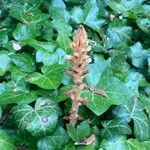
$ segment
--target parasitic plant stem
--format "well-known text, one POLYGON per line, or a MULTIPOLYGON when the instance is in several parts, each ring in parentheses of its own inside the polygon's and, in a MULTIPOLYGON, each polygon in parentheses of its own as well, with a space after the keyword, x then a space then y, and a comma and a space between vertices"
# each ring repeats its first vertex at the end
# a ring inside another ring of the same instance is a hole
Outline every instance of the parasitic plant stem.
POLYGON ((103 96, 107 96, 107 94, 102 90, 98 90, 91 87, 82 82, 85 76, 88 72, 87 65, 91 62, 91 58, 87 54, 90 49, 88 42, 87 34, 83 26, 80 26, 78 30, 76 32, 73 38, 73 40, 71 44, 71 47, 73 51, 73 54, 68 56, 68 60, 70 63, 72 67, 72 69, 71 70, 67 72, 73 79, 75 84, 72 89, 67 92, 67 95, 71 98, 72 102, 72 105, 69 118, 70 124, 72 124, 74 127, 76 124, 77 120, 81 119, 78 114, 78 112, 79 106, 85 103, 87 99, 86 97, 81 97, 81 93, 83 89, 87 89, 97 94, 99 94, 103 96))

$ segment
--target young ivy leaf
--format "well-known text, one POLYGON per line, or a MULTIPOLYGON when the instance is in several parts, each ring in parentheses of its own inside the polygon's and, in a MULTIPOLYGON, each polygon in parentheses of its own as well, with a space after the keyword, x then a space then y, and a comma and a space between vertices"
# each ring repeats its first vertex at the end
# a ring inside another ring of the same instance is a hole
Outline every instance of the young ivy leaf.
POLYGON ((91 131, 89 124, 89 121, 85 121, 81 123, 77 126, 77 128, 74 127, 70 124, 67 125, 67 130, 69 135, 72 139, 72 140, 76 142, 80 142, 84 140, 90 135, 91 131))
POLYGON ((105 23, 105 20, 101 18, 98 18, 99 10, 100 12, 97 1, 95 0, 90 0, 92 1, 87 1, 84 6, 82 10, 82 8, 77 6, 73 8, 71 17, 74 22, 79 24, 82 23, 94 29, 95 30, 99 31, 100 27, 105 23))
POLYGON ((43 66, 41 69, 41 70, 43 74, 36 72, 35 72, 32 74, 30 76, 28 80, 31 83, 35 84, 44 89, 53 89, 57 88, 60 84, 62 80, 62 74, 61 74, 63 69, 65 68, 64 65, 60 65, 56 64, 56 65, 47 66, 43 66))
MULTIPOLYGON (((124 137, 122 136, 118 138, 118 139, 114 141, 115 140, 106 140, 104 139, 101 144, 100 147, 105 149, 108 150, 113 150, 111 149, 115 147, 116 149, 117 150, 135 150, 133 149, 140 150, 147 150, 146 147, 147 146, 143 146, 145 145, 137 139, 130 139, 128 140, 124 137)), ((99 150, 101 150, 100 148, 99 150)))
POLYGON ((112 119, 114 120, 110 120, 106 121, 108 120, 102 122, 102 126, 105 128, 101 130, 101 134, 103 138, 108 139, 112 139, 112 140, 121 135, 131 134, 132 132, 130 127, 126 122, 121 120, 122 119, 112 119))
MULTIPOLYGON (((35 0, 34 5, 35 6, 31 7, 30 6, 27 2, 26 4, 26 8, 25 5, 13 5, 11 9, 10 10, 10 14, 9 12, 10 16, 11 16, 20 21, 24 23, 38 23, 42 21, 47 19, 48 18, 48 14, 42 13, 38 8, 35 3, 38 1, 36 1, 35 0)), ((29 2, 31 2, 30 0, 29 2)))
POLYGON ((4 104, 4 105, 8 104, 17 103, 19 104, 28 103, 36 100, 37 96, 35 93, 31 92, 31 91, 27 93, 27 92, 18 91, 14 92, 16 91, 5 91, 4 93, 0 95, 0 104, 4 104))
POLYGON ((51 41, 47 42, 43 42, 32 39, 31 39, 29 40, 28 40, 25 42, 26 44, 31 46, 34 47, 37 52, 39 51, 46 52, 53 52, 56 47, 56 46, 55 42, 51 41))
POLYGON ((25 72, 33 72, 35 69, 35 65, 33 56, 27 53, 20 53, 18 54, 13 54, 9 56, 14 64, 22 71, 25 72))
POLYGON ((62 149, 62 146, 66 144, 68 142, 69 138, 67 133, 63 128, 59 126, 51 136, 47 136, 40 139, 37 144, 38 150, 49 150, 47 149, 51 150, 55 150, 62 149))
POLYGON ((129 57, 131 60, 132 64, 136 67, 142 68, 142 67, 146 65, 146 60, 150 55, 149 51, 144 50, 142 44, 139 42, 136 43, 130 47, 131 49, 131 51, 129 53, 129 57))
POLYGON ((141 13, 142 9, 142 5, 141 5, 143 1, 144 0, 129 0, 131 1, 125 0, 122 0, 118 1, 109 1, 108 3, 111 8, 112 9, 118 13, 120 13, 124 16, 127 17, 129 13, 129 12, 133 12, 135 14, 141 13))
POLYGON ((0 149, 3 150, 16 150, 16 149, 13 142, 12 143, 12 139, 10 137, 4 130, 0 129, 0 149))
POLYGON ((3 110, 2 109, 1 104, 0 106, 0 118, 1 118, 3 110))
POLYGON ((122 105, 118 106, 113 112, 116 117, 119 118, 123 119, 124 120, 128 123, 131 122, 132 119, 134 123, 134 135, 139 139, 142 141, 147 139, 150 138, 150 124, 148 119, 143 109, 137 100, 133 99, 135 100, 129 101, 127 102, 122 105))
POLYGON ((10 68, 11 64, 10 66, 11 61, 7 53, 8 52, 2 51, 1 50, 0 56, 0 60, 3 60, 1 61, 0 62, 0 76, 4 75, 6 71, 10 68))
POLYGON ((38 100, 36 102, 34 110, 31 106, 24 104, 23 104, 13 107, 12 111, 15 118, 15 120, 21 130, 26 130, 34 136, 45 135, 48 133, 52 132, 55 128, 58 122, 58 116, 61 115, 61 112, 57 104, 49 99, 43 98, 38 98, 38 100))
POLYGON ((36 29, 36 25, 34 24, 23 24, 19 23, 15 29, 13 33, 13 38, 14 36, 15 40, 19 41, 23 41, 34 38, 35 37, 37 32, 36 29))
POLYGON ((148 34, 150 33, 150 19, 148 18, 139 18, 141 19, 137 19, 137 24, 139 27, 140 28, 145 32, 148 34))
POLYGON ((114 19, 116 20, 112 20, 114 21, 110 23, 108 28, 107 29, 106 34, 108 38, 107 41, 107 48, 110 48, 115 47, 124 42, 126 42, 131 41, 132 29, 130 26, 127 26, 122 23, 124 22, 122 22, 118 19, 114 19))

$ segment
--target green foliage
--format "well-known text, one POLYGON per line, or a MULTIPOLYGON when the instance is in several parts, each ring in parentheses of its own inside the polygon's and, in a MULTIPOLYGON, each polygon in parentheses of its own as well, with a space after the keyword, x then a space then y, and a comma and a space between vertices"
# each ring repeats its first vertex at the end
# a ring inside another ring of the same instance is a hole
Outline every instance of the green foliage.
POLYGON ((87 121, 85 121, 81 123, 77 126, 77 129, 70 124, 67 125, 68 134, 69 134, 73 141, 78 142, 82 141, 87 137, 90 135, 91 131, 89 124, 89 122, 87 121))
POLYGON ((1 0, 0 3, 0 150, 18 150, 16 149, 39 150, 110 150, 114 149, 125 150, 150 150, 150 94, 150 27, 150 4, 149 0, 69 0, 1 0), (66 73, 70 66, 67 61, 67 55, 72 54, 70 44, 74 31, 78 28, 81 23, 88 33, 89 43, 91 47, 89 54, 93 61, 88 66, 89 72, 85 78, 85 83, 96 89, 101 89, 108 93, 106 97, 95 94, 88 90, 83 90, 82 95, 88 98, 86 104, 79 109, 79 114, 83 119, 74 127, 67 122, 63 118, 69 114, 71 103, 70 99, 65 94, 73 85, 71 78, 66 73), (96 140, 90 145, 75 145, 75 143, 81 143, 93 134, 96 136, 96 140))
POLYGON ((18 106, 15 106, 12 110, 12 112, 16 121, 16 122, 21 130, 23 130, 25 129, 34 136, 37 136, 42 134, 46 135, 46 133, 52 132, 56 126, 58 121, 58 115, 62 114, 61 113, 57 105, 53 102, 48 99, 41 98, 37 98, 39 99, 36 102, 34 110, 31 106, 30 106, 26 104, 22 104, 18 106))
POLYGON ((12 140, 9 136, 9 134, 8 134, 3 130, 1 128, 0 133, 0 149, 3 150, 15 150, 16 149, 12 140))

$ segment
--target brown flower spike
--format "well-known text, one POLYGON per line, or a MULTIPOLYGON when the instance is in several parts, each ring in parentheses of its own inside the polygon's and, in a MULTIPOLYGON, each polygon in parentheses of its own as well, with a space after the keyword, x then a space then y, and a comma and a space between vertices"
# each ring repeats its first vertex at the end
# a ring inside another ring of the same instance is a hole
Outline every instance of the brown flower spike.
POLYGON ((73 51, 73 54, 70 56, 68 56, 68 59, 72 67, 72 68, 68 73, 73 79, 75 84, 73 88, 67 92, 67 94, 72 100, 72 106, 69 118, 68 118, 70 122, 74 127, 76 123, 76 122, 82 118, 80 116, 79 118, 78 112, 79 106, 86 103, 87 99, 86 97, 81 97, 81 93, 83 89, 87 89, 97 94, 99 94, 103 96, 107 96, 105 92, 102 90, 98 90, 91 87, 82 82, 85 76, 88 72, 87 65, 91 62, 91 58, 87 54, 90 49, 88 42, 87 34, 83 26, 80 26, 78 30, 77 30, 73 39, 73 42, 71 43, 71 47, 73 51))

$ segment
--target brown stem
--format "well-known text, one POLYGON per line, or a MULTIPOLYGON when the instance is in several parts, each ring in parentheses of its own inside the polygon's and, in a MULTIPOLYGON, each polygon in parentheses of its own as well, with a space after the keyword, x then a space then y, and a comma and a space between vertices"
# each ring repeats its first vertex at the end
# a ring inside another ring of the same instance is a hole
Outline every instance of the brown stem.
POLYGON ((69 118, 70 124, 72 124, 74 127, 76 124, 77 120, 81 119, 80 118, 78 114, 79 106, 83 104, 85 104, 87 98, 85 97, 81 97, 81 93, 83 89, 87 89, 97 94, 99 94, 103 96, 107 96, 107 94, 102 90, 98 90, 91 87, 83 83, 83 80, 85 76, 88 72, 88 70, 86 66, 91 62, 91 58, 87 54, 90 48, 88 45, 87 33, 86 32, 83 26, 80 26, 75 35, 71 44, 71 47, 73 51, 73 53, 72 55, 68 55, 68 60, 70 63, 72 67, 72 69, 67 72, 70 76, 72 76, 74 83, 75 84, 73 88, 67 92, 67 95, 71 98, 72 102, 72 105, 69 118))
POLYGON ((99 95, 107 97, 107 94, 104 90, 100 89, 96 89, 88 85, 84 84, 84 88, 87 89, 96 94, 100 94, 99 95))

